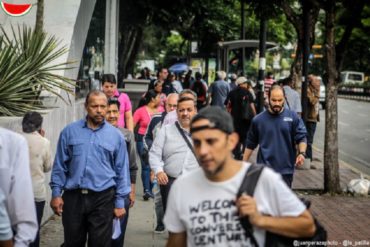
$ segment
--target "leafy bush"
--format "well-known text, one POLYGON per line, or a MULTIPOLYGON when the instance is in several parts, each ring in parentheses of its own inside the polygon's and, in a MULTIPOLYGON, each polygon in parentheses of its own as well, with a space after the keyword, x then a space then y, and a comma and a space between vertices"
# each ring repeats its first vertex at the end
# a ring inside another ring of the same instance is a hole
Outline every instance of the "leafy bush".
POLYGON ((68 78, 52 73, 58 70, 65 70, 67 65, 71 64, 71 62, 60 63, 56 64, 55 60, 67 52, 66 47, 58 48, 60 44, 54 36, 49 36, 44 32, 34 32, 31 28, 18 26, 16 29, 12 27, 11 37, 2 26, 0 29, 0 116, 22 116, 25 112, 33 110, 40 110, 46 108, 40 99, 40 95, 43 89, 66 101, 59 93, 59 89, 66 91, 69 94, 73 94, 74 90, 75 82, 68 78))

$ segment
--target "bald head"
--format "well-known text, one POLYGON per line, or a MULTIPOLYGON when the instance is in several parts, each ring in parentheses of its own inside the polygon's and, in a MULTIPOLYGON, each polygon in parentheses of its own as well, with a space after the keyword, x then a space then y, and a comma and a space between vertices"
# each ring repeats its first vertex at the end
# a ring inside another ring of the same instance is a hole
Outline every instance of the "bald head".
POLYGON ((100 96, 105 98, 106 100, 106 102, 108 102, 108 98, 107 97, 104 93, 104 92, 97 90, 93 90, 89 92, 86 97, 85 102, 85 108, 88 105, 90 97, 93 96, 100 96))
POLYGON ((166 108, 166 112, 169 112, 177 109, 177 103, 179 96, 177 93, 172 93, 167 96, 167 98, 165 108, 166 108))

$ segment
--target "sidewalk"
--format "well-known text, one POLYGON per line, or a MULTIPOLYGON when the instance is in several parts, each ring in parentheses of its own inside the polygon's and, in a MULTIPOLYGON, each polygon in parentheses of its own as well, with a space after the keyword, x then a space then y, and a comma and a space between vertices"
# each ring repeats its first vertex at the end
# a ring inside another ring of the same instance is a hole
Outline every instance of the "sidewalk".
MULTIPOLYGON (((297 170, 294 177, 293 187, 300 196, 311 200, 312 204, 311 211, 327 229, 329 240, 334 241, 338 241, 338 245, 342 245, 342 241, 347 240, 354 242, 363 240, 370 241, 370 197, 335 196, 307 194, 303 191, 307 190, 311 191, 323 189, 323 155, 319 150, 314 150, 314 155, 315 159, 312 164, 318 169, 302 170, 297 170)), ((137 186, 137 196, 135 205, 130 211, 130 216, 126 234, 125 247, 160 247, 165 246, 168 234, 156 234, 153 232, 155 225, 154 204, 152 200, 148 201, 143 201, 142 196, 142 187, 140 179, 138 179, 137 186)), ((59 247, 63 240, 63 230, 60 218, 55 216, 50 219, 41 229, 41 246, 50 247, 59 247)), ((343 189, 351 179, 360 177, 357 173, 353 171, 344 163, 340 161, 340 173, 341 185, 343 189)), ((370 244, 364 243, 356 246, 369 246, 370 244)))
MULTIPOLYGON (((311 213, 324 225, 328 232, 328 240, 333 241, 337 241, 339 246, 341 245, 346 246, 343 241, 348 240, 352 241, 353 247, 356 241, 360 241, 364 240, 368 241, 356 245, 359 246, 370 246, 370 197, 362 197, 346 195, 341 196, 319 195, 314 195, 306 193, 302 190, 323 190, 323 153, 314 149, 314 161, 311 163, 318 169, 302 170, 296 170, 293 182, 293 189, 296 190, 300 197, 304 197, 311 200, 311 213)), ((348 183, 351 179, 360 177, 359 173, 355 171, 346 163, 340 161, 340 181, 342 190, 345 190, 348 183)))

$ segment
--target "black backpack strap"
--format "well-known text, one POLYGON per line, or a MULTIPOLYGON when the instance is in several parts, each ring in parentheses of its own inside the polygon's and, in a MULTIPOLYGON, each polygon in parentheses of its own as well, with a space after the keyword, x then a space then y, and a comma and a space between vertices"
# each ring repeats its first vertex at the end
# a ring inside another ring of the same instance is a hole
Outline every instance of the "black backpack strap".
POLYGON ((248 169, 243 180, 238 192, 237 196, 240 197, 242 193, 246 193, 248 195, 253 197, 255 188, 261 174, 263 170, 264 166, 252 163, 248 169))
MULTIPOLYGON (((259 179, 260 176, 264 168, 262 165, 259 165, 252 163, 248 169, 247 171, 237 194, 238 198, 244 193, 245 193, 250 196, 254 195, 255 188, 259 179)), ((253 234, 253 228, 250 222, 249 221, 248 217, 242 217, 244 218, 240 218, 240 221, 242 226, 245 231, 246 237, 251 239, 252 244, 256 247, 258 247, 259 246, 253 234)))

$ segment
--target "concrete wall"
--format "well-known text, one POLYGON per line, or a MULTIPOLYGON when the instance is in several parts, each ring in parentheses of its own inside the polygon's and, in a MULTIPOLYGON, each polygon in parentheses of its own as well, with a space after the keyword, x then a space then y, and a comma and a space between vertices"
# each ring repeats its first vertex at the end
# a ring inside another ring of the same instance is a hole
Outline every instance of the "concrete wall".
MULTIPOLYGON (((82 118, 85 114, 84 111, 83 100, 79 100, 81 101, 76 102, 73 106, 64 104, 59 108, 46 112, 43 116, 44 120, 43 127, 46 133, 45 137, 50 140, 52 148, 52 154, 53 160, 55 154, 57 143, 61 130, 69 123, 82 118)), ((21 117, 0 117, 0 127, 6 128, 17 132, 21 133, 22 131, 21 123, 22 119, 21 117)), ((50 171, 47 175, 47 179, 46 183, 48 192, 47 193, 47 199, 44 212, 43 223, 52 215, 52 211, 49 205, 50 200, 51 196, 51 191, 49 186, 50 178, 50 171)))
MULTIPOLYGON (((66 76, 72 79, 77 79, 80 62, 96 0, 47 0, 44 4, 44 29, 49 35, 53 35, 59 40, 61 45, 68 48, 68 52, 56 60, 55 63, 63 63, 69 61, 75 61, 73 69, 62 71, 56 71, 55 73, 66 76)), ((44 122, 43 126, 46 132, 46 137, 51 141, 52 149, 54 155, 60 131, 68 124, 84 116, 83 100, 75 102, 74 96, 69 96, 64 92, 60 93, 71 105, 67 105, 62 100, 54 98, 47 98, 47 105, 51 105, 58 108, 50 110, 44 115, 44 122)), ((29 13, 20 17, 14 17, 6 15, 4 11, 0 10, 0 23, 9 34, 12 26, 16 28, 18 24, 34 27, 36 19, 36 12, 37 8, 35 4, 29 13)), ((21 131, 21 118, 9 117, 0 117, 0 126, 6 128, 19 132, 21 131)), ((52 213, 49 204, 49 197, 45 207, 44 222, 52 213)), ((9 0, 8 3, 19 3, 19 1, 13 0, 9 0)), ((35 1, 25 0, 24 3, 35 3, 35 1)), ((43 93, 42 96, 48 96, 48 93, 43 93)), ((50 174, 49 173, 47 183, 49 183, 50 174)), ((52 194, 49 190, 48 197, 52 194)))

